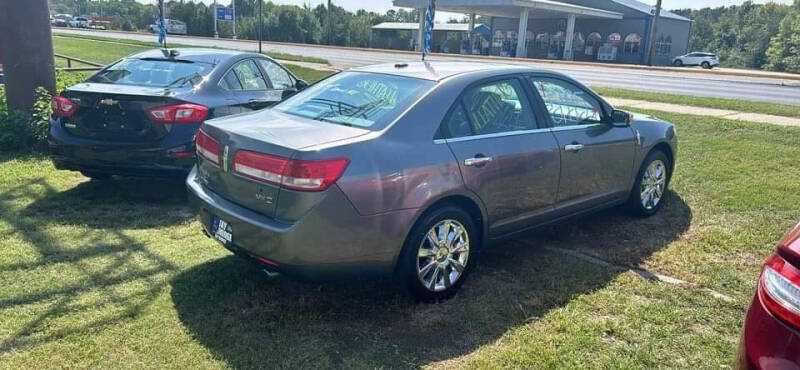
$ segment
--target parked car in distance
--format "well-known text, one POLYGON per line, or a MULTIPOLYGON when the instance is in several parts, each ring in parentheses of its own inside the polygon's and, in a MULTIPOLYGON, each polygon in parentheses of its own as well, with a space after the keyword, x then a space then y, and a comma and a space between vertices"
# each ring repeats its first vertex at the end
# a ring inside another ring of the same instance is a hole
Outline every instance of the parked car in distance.
MULTIPOLYGON (((178 20, 168 19, 164 19, 165 26, 165 30, 167 34, 172 34, 187 35, 188 31, 186 23, 178 20)), ((152 24, 148 27, 151 33, 158 33, 158 24, 152 24)))
POLYGON ((750 307, 746 316, 737 363, 738 369, 800 369, 800 223, 787 233, 778 244, 776 252, 768 258, 764 266, 750 307))
POLYGON ((714 67, 719 65, 719 61, 717 55, 712 53, 700 52, 694 52, 673 58, 672 64, 679 67, 684 66, 700 66, 705 69, 710 69, 714 67))
POLYGON ((58 27, 69 27, 69 23, 72 18, 72 16, 68 14, 56 14, 53 18, 52 25, 58 27))
POLYGON ((106 30, 109 23, 107 22, 106 22, 93 21, 89 23, 87 28, 94 30, 106 30))
POLYGON ((236 253, 260 264, 267 270, 313 279, 339 278, 346 276, 395 276, 419 300, 438 300, 454 293, 474 267, 483 246, 516 233, 608 207, 625 204, 638 215, 652 215, 662 206, 674 165, 677 142, 673 125, 647 116, 634 116, 615 109, 590 89, 563 74, 525 67, 486 63, 420 62, 361 67, 328 78, 268 110, 204 122, 197 136, 198 164, 186 180, 191 199, 197 204, 205 232, 236 253))
POLYGON ((76 17, 69 21, 69 27, 76 28, 88 28, 90 22, 88 18, 81 16, 77 17, 76 17))
POLYGON ((261 54, 215 49, 184 49, 162 50, 157 49, 133 54, 106 67, 82 83, 69 87, 60 95, 53 97, 53 115, 50 122, 49 141, 51 156, 56 168, 80 171, 90 178, 102 179, 114 175, 142 175, 146 176, 180 174, 185 176, 194 164, 194 136, 202 120, 266 108, 308 86, 275 61, 261 54))

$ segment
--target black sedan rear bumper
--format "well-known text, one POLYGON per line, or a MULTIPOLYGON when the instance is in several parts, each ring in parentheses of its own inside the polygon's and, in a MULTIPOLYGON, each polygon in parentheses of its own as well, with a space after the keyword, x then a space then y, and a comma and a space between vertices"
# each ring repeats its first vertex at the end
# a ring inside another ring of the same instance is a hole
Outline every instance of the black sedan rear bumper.
POLYGON ((48 141, 51 159, 57 169, 78 171, 99 174, 130 176, 159 177, 186 176, 195 163, 194 146, 192 142, 179 145, 172 145, 168 148, 156 147, 146 147, 139 145, 113 144, 88 140, 71 136, 57 125, 51 125, 48 141))

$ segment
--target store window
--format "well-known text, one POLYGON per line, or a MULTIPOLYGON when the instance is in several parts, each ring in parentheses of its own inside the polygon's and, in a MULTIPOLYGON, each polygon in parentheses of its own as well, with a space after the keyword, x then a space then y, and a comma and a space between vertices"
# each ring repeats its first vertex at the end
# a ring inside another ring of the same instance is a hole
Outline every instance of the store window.
POLYGON ((655 46, 655 53, 658 55, 671 55, 671 47, 672 41, 671 36, 660 35, 657 39, 655 46))
POLYGON ((638 54, 640 50, 641 42, 641 37, 636 33, 631 33, 625 37, 624 44, 624 52, 631 54, 638 54))
POLYGON ((672 41, 671 36, 667 36, 665 39, 662 50, 662 55, 670 55, 671 53, 671 49, 672 41))
POLYGON ((594 47, 599 46, 602 42, 602 37, 600 33, 594 32, 589 34, 587 44, 588 46, 592 46, 594 47))
POLYGON ((590 56, 594 55, 598 48, 602 43, 603 39, 601 33, 593 32, 588 35, 584 54, 590 56))
POLYGON ((580 32, 578 32, 574 34, 573 41, 573 51, 579 51, 584 49, 586 43, 583 34, 580 32))
POLYGON ((549 34, 547 33, 540 33, 536 35, 535 42, 535 47, 538 49, 542 49, 546 50, 548 48, 549 42, 549 34))
POLYGON ((612 33, 607 37, 608 42, 616 46, 620 44, 622 39, 620 34, 618 33, 612 33))

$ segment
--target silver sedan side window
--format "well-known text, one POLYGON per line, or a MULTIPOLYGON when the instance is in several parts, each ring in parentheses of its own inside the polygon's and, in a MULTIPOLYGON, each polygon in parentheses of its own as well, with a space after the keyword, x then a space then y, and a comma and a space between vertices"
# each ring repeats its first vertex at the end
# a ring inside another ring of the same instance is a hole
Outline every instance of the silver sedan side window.
POLYGON ((534 77, 532 81, 537 91, 540 95, 545 104, 547 111, 556 127, 594 124, 603 122, 602 107, 599 101, 579 87, 565 81, 547 78, 538 78, 534 77))
POLYGON ((517 131, 529 130, 537 128, 533 113, 526 94, 518 79, 509 79, 489 83, 471 88, 466 91, 461 100, 444 123, 444 128, 449 137, 460 137, 474 135, 481 135, 517 131))

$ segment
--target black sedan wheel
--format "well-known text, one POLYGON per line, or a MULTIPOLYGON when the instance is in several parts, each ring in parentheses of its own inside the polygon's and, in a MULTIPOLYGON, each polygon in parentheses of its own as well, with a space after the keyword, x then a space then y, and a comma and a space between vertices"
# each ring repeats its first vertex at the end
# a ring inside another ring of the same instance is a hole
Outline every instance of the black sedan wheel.
POLYGON ((425 301, 437 301, 448 297, 455 293, 464 282, 468 274, 476 263, 479 241, 472 218, 463 210, 454 206, 445 206, 434 210, 421 218, 413 229, 404 247, 399 273, 410 294, 417 299, 425 301))

